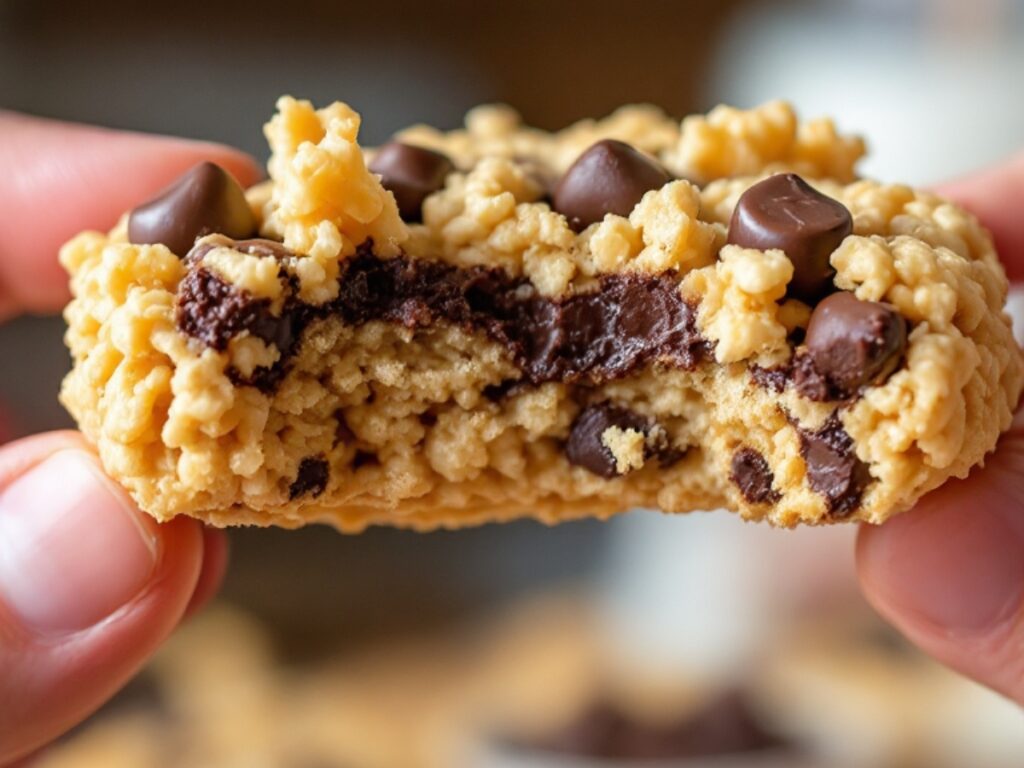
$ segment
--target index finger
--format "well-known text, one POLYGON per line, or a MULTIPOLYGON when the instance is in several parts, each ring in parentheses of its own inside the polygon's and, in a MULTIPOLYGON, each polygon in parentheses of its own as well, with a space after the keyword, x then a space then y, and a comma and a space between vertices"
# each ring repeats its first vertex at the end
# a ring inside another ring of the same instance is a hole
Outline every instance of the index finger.
POLYGON ((976 215, 992 233, 998 253, 1011 281, 1024 281, 1024 220, 1020 208, 1024 195, 1024 150, 998 164, 966 177, 939 185, 936 191, 958 203, 976 215))
POLYGON ((208 159, 224 167, 246 186, 260 179, 261 171, 254 159, 242 152, 217 144, 70 124, 0 111, 0 167, 6 171, 0 178, 0 306, 0 316, 20 311, 45 312, 58 310, 68 299, 67 276, 56 260, 60 245, 83 229, 108 229, 123 212, 153 196, 198 162, 208 159))

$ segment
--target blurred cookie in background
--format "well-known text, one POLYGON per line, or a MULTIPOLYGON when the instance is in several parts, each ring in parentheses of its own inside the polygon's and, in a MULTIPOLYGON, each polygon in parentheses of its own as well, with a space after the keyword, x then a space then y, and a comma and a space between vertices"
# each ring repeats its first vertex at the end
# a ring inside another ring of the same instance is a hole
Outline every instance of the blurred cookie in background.
POLYGON ((287 666, 276 659, 273 632, 236 609, 220 606, 188 623, 125 695, 41 758, 38 768, 213 768, 569 768, 686 767, 737 768, 1004 768, 1021 763, 1024 737, 1016 707, 926 659, 866 611, 851 609, 805 621, 731 681, 712 688, 669 673, 661 678, 635 671, 604 644, 590 599, 566 593, 534 599, 449 631, 306 665, 287 666))

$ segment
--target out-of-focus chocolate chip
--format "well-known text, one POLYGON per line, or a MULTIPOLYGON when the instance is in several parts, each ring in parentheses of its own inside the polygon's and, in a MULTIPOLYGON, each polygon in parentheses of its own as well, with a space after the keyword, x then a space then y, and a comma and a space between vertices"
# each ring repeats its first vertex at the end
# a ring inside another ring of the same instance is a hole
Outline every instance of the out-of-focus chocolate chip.
POLYGON ((751 448, 744 446, 737 450, 733 455, 731 463, 731 479, 737 486, 746 501, 751 504, 768 503, 773 503, 779 500, 780 495, 773 487, 774 476, 767 462, 761 453, 751 448))
MULTIPOLYGON (((656 724, 642 722, 626 713, 614 703, 599 700, 559 732, 526 745, 530 753, 545 752, 602 760, 635 761, 647 759, 672 760, 742 754, 767 750, 785 749, 796 757, 797 749, 766 729, 739 693, 727 692, 687 718, 656 724)), ((537 765, 547 762, 539 759, 537 765)))
POLYGON ((868 466, 857 457, 852 439, 844 429, 836 411, 828 419, 819 430, 811 431, 798 427, 802 455, 807 466, 807 474, 810 488, 825 497, 829 513, 836 518, 846 517, 853 513, 859 505, 865 488, 872 480, 868 466))
POLYGON ((835 272, 830 263, 830 255, 852 231, 852 218, 849 211, 839 202, 819 193, 796 174, 777 174, 752 186, 741 196, 734 210, 729 229, 728 243, 759 250, 780 249, 787 255, 794 267, 794 275, 787 289, 787 295, 813 305, 816 301, 834 290, 832 282, 835 272))
POLYGON ((686 457, 689 448, 677 448, 669 444, 666 437, 665 444, 656 448, 655 454, 660 468, 667 469, 673 466, 686 457))
POLYGON ((828 395, 835 399, 843 399, 853 396, 863 387, 882 383, 896 370, 905 351, 907 340, 907 325, 905 319, 889 304, 859 300, 852 293, 840 292, 825 298, 813 311, 806 335, 807 354, 813 366, 828 385, 828 395))
POLYGON ((607 139, 596 143, 580 155, 562 177, 553 193, 553 210, 565 215, 572 230, 579 232, 591 224, 601 221, 607 213, 628 216, 647 191, 660 188, 671 180, 671 176, 661 165, 622 141, 607 139))
POLYGON ((623 430, 633 430, 647 434, 651 427, 650 421, 638 413, 605 402, 585 408, 577 417, 572 426, 565 450, 568 461, 573 465, 580 466, 604 478, 612 478, 618 475, 617 463, 612 453, 602 442, 602 434, 611 427, 617 427, 623 430))
POLYGON ((289 498, 293 499, 306 495, 311 495, 316 498, 326 490, 329 477, 329 468, 326 459, 322 456, 306 457, 301 460, 296 477, 289 489, 289 498))
POLYGON ((426 197, 444 187, 445 179, 455 168, 450 159, 440 152, 399 142, 391 142, 379 148, 369 165, 369 170, 381 176, 381 184, 395 196, 402 219, 408 222, 419 222, 422 218, 422 205, 426 197))
POLYGON ((231 238, 248 238, 255 234, 257 223, 240 185, 227 171, 209 161, 194 167, 156 198, 135 208, 128 217, 128 240, 135 244, 163 244, 179 257, 184 257, 192 247, 196 238, 217 232, 231 238))

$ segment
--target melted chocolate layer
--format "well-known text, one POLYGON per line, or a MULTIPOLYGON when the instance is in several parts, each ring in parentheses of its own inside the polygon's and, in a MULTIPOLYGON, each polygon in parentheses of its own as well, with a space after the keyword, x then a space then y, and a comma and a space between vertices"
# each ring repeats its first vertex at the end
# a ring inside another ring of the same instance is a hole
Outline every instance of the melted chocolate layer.
MULTIPOLYGON (((281 379, 304 327, 315 318, 336 316, 352 326, 379 319, 417 329, 442 320, 473 330, 481 330, 507 348, 529 384, 557 381, 595 384, 623 377, 652 361, 692 370, 711 349, 696 329, 696 310, 679 295, 677 280, 665 275, 612 274, 600 278, 598 290, 558 300, 541 297, 527 280, 511 278, 501 270, 480 267, 460 268, 437 262, 405 258, 379 259, 368 242, 347 262, 339 280, 338 298, 318 307, 300 302, 293 284, 285 285, 287 297, 280 315, 272 313, 269 300, 255 298, 199 266, 202 254, 189 256, 194 266, 179 288, 177 322, 183 332, 218 350, 224 350, 232 337, 246 330, 281 350, 281 358, 274 369, 265 369, 240 382, 271 391, 281 379)), ((276 244, 261 251, 281 258, 283 249, 276 244)), ((257 246, 248 240, 242 247, 252 253, 257 246)))

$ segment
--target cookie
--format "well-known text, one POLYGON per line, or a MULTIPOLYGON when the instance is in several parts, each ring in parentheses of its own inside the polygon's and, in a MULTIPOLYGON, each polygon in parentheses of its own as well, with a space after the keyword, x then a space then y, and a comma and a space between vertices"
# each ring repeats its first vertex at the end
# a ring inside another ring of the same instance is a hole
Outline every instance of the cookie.
POLYGON ((225 171, 204 163, 153 201, 141 201, 110 233, 81 233, 60 251, 74 295, 65 312, 73 364, 60 398, 98 449, 106 469, 156 519, 190 515, 214 525, 330 523, 345 531, 381 523, 429 530, 530 516, 549 522, 646 506, 672 512, 722 507, 781 526, 852 521, 881 522, 951 477, 962 477, 994 447, 1018 402, 1023 368, 1004 308, 1008 284, 988 234, 972 216, 932 193, 856 178, 863 142, 838 134, 829 120, 803 122, 781 101, 744 111, 724 107, 677 122, 650 107, 633 107, 550 134, 527 127, 506 107, 478 107, 458 131, 410 128, 376 151, 358 145, 359 115, 341 102, 323 108, 285 96, 265 130, 271 149, 270 180, 243 192, 225 171))

